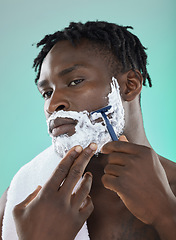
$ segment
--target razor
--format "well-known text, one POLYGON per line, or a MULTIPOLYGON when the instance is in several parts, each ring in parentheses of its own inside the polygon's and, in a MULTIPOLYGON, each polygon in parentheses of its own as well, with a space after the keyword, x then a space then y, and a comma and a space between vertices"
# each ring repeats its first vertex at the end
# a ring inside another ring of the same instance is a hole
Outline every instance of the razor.
POLYGON ((112 126, 110 123, 110 122, 106 114, 104 113, 107 112, 112 106, 110 105, 105 107, 92 112, 90 113, 92 114, 97 113, 101 113, 103 118, 105 121, 107 129, 110 135, 112 140, 114 141, 118 141, 118 139, 112 126))

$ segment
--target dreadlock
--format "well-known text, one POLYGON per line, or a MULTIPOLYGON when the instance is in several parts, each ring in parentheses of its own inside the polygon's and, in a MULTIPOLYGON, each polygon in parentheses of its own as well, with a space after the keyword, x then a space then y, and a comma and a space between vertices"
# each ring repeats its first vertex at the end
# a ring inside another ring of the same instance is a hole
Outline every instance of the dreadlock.
POLYGON ((58 42, 63 40, 67 40, 71 42, 75 46, 79 43, 81 39, 87 39, 93 43, 97 43, 97 45, 104 45, 117 59, 117 61, 121 63, 123 69, 131 69, 135 71, 136 67, 140 71, 143 77, 143 85, 146 86, 146 78, 150 87, 152 86, 151 79, 147 71, 146 64, 147 66, 147 55, 145 51, 146 49, 141 43, 137 36, 136 36, 126 29, 134 29, 130 26, 122 26, 115 24, 102 21, 89 21, 84 24, 80 22, 76 23, 71 21, 70 25, 61 31, 58 31, 53 34, 47 35, 39 42, 37 43, 37 47, 43 46, 37 57, 34 60, 33 67, 37 73, 35 81, 36 85, 39 78, 42 64, 44 59, 53 46, 58 42))

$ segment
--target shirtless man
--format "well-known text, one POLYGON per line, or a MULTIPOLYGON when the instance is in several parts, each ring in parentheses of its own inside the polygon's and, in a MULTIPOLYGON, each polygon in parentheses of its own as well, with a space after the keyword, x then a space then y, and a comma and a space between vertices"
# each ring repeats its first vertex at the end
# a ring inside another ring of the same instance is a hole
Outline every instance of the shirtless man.
MULTIPOLYGON (((67 29, 45 37, 37 46, 44 45, 43 50, 35 60, 34 65, 38 70, 36 81, 39 90, 45 100, 44 108, 47 120, 55 111, 75 111, 79 112, 85 110, 91 112, 107 105, 106 98, 109 92, 109 88, 113 75, 118 81, 122 102, 125 113, 125 125, 122 136, 116 141, 109 142, 104 145, 98 157, 94 155, 98 144, 92 143, 84 149, 80 146, 73 147, 62 160, 44 186, 40 186, 22 202, 14 208, 13 212, 19 239, 66 240, 74 239, 86 220, 91 240, 118 240, 155 240, 176 240, 176 164, 156 153, 148 141, 144 130, 140 104, 140 96, 141 90, 147 79, 151 87, 151 81, 146 68, 146 55, 143 47, 137 37, 128 32, 127 28, 103 22, 90 22, 85 24, 73 23, 67 29), (76 193, 72 194, 73 188, 83 174, 84 178, 76 193)), ((51 133, 58 135, 65 133, 69 136, 74 135, 75 125, 67 123, 67 128, 51 133)), ((6 191, 1 200, 1 220, 3 217, 6 202, 6 191)))

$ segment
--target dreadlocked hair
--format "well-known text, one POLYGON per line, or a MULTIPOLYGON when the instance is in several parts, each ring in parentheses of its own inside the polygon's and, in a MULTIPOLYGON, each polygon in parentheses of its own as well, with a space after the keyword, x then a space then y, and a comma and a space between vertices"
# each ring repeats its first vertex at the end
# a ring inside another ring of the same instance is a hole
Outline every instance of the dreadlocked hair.
POLYGON ((42 64, 44 59, 53 46, 58 42, 63 40, 67 40, 71 42, 75 46, 79 43, 81 39, 87 39, 91 42, 103 45, 117 58, 117 61, 121 63, 123 70, 131 68, 134 72, 136 68, 140 71, 143 77, 143 85, 146 86, 146 78, 148 82, 150 88, 152 85, 151 79, 147 71, 147 55, 145 51, 146 49, 141 43, 137 36, 136 36, 126 29, 134 29, 130 26, 121 26, 116 24, 110 23, 103 21, 89 21, 84 24, 80 22, 76 23, 72 21, 69 26, 60 31, 55 32, 54 34, 46 35, 41 41, 37 43, 37 47, 43 46, 37 57, 34 60, 33 67, 37 73, 35 81, 36 85, 39 78, 42 64))

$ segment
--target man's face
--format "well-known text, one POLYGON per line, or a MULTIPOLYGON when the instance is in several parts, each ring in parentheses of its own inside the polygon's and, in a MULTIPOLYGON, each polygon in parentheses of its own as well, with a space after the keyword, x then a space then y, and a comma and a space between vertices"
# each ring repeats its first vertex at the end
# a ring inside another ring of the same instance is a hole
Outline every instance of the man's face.
MULTIPOLYGON (((75 132, 75 126, 79 121, 78 119, 84 119, 83 114, 80 118, 79 114, 78 114, 77 122, 72 119, 69 119, 67 113, 71 113, 71 116, 85 110, 89 113, 105 106, 108 104, 108 95, 111 91, 110 82, 112 85, 112 76, 109 75, 108 67, 100 56, 87 49, 86 41, 84 41, 77 47, 73 47, 69 41, 63 41, 56 44, 46 57, 42 65, 38 86, 39 90, 45 99, 45 103, 44 107, 46 118, 50 120, 49 130, 52 136, 57 139, 61 136, 66 134, 65 145, 67 145, 68 151, 71 146, 70 143, 72 139, 73 144, 79 144, 85 147, 89 142, 85 144, 85 140, 88 133, 84 125, 89 125, 88 129, 92 129, 88 119, 82 122, 82 127, 80 124, 79 135, 79 139, 85 129, 85 133, 82 137, 82 140, 77 141, 77 138, 75 132), (51 119, 54 115, 55 112, 60 113, 59 117, 51 119), (63 125, 57 129, 56 125, 63 125), (69 135, 71 139, 66 139, 69 135), (64 119, 65 113, 66 117, 64 119)), ((99 143, 100 135, 104 136, 104 132, 105 127, 100 126, 100 134, 97 131, 97 137, 94 139, 90 136, 90 141, 95 140, 99 143)), ((93 126, 91 135, 95 135, 96 127, 93 126)), ((102 144, 106 142, 103 136, 102 144)), ((64 137, 60 142, 64 143, 64 137)))
POLYGON ((56 44, 46 57, 42 65, 41 72, 38 84, 39 91, 46 97, 44 109, 45 113, 47 119, 53 112, 57 110, 76 111, 81 111, 86 110, 89 112, 96 110, 106 105, 107 101, 105 97, 109 93, 110 89, 110 84, 112 76, 110 76, 107 67, 101 57, 91 54, 90 50, 86 51, 86 43, 84 42, 77 47, 73 47, 69 41, 63 41, 56 44))

